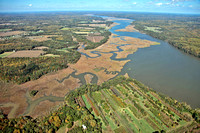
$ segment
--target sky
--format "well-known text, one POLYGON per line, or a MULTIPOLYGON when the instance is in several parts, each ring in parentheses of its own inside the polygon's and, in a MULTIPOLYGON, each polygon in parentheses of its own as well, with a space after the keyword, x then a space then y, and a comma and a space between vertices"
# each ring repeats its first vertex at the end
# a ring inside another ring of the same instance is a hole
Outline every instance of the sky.
POLYGON ((0 12, 12 12, 33 11, 127 11, 146 12, 155 12, 176 13, 191 13, 200 14, 200 0, 0 0, 0 12))

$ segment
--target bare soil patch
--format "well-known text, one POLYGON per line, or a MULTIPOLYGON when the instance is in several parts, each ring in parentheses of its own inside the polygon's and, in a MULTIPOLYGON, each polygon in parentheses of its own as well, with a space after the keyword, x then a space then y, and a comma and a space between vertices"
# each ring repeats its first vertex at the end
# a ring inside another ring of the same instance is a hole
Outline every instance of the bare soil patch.
POLYGON ((17 35, 27 33, 24 31, 11 31, 7 32, 0 32, 0 36, 2 37, 9 36, 17 35))
POLYGON ((44 54, 44 51, 40 50, 24 50, 22 51, 18 51, 11 54, 7 56, 8 58, 17 57, 38 57, 42 54, 44 54))
POLYGON ((91 41, 95 43, 98 42, 100 42, 103 38, 104 40, 104 36, 96 36, 90 35, 92 36, 87 36, 86 38, 91 41))

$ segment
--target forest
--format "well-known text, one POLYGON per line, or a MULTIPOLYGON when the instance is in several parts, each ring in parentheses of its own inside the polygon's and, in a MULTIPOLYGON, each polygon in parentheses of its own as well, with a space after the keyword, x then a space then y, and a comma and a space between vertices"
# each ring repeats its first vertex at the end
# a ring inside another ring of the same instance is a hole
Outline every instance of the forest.
POLYGON ((83 15, 83 14, 69 12, 67 13, 58 12, 60 13, 35 13, 13 14, 1 14, 0 19, 1 24, 0 29, 0 79, 7 82, 14 82, 20 84, 28 81, 37 79, 41 77, 41 76, 50 72, 54 72, 64 68, 68 68, 68 63, 76 63, 79 59, 81 55, 77 50, 80 44, 80 43, 86 45, 85 49, 91 49, 95 48, 99 46, 107 41, 111 33, 107 29, 112 23, 103 19, 99 17, 83 15), (99 36, 103 36, 104 38, 98 42, 93 42, 87 39, 87 35, 92 35, 96 34, 99 36), (105 25, 105 27, 101 27, 101 25, 105 25))
POLYGON ((28 116, 22 116, 17 118, 9 119, 5 116, 1 110, 0 115, 0 130, 4 132, 47 132, 51 133, 68 131, 69 133, 82 132, 103 132, 107 131, 112 132, 145 132, 149 131, 154 132, 166 132, 170 131, 174 132, 197 131, 200 127, 197 125, 200 121, 200 113, 190 108, 187 104, 178 102, 176 100, 156 92, 152 89, 144 85, 135 79, 127 78, 120 76, 117 78, 107 81, 100 85, 92 84, 88 84, 74 90, 66 94, 65 99, 65 103, 52 111, 46 116, 35 118, 35 119, 28 116), (87 128, 83 129, 83 124, 87 128))
POLYGON ((188 15, 182 14, 175 14, 155 13, 147 13, 127 12, 119 12, 115 13, 109 12, 105 12, 103 13, 104 14, 98 13, 97 14, 109 16, 114 17, 133 19, 132 25, 135 25, 135 28, 142 32, 159 39, 165 41, 179 49, 189 54, 193 55, 197 57, 200 57, 200 16, 198 15, 186 14, 188 15), (153 30, 156 28, 158 30, 153 30))

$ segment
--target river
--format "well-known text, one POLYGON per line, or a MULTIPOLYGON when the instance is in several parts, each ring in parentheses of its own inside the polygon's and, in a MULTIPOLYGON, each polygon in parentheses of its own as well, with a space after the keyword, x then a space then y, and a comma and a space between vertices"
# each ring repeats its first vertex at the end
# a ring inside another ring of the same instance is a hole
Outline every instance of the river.
POLYGON ((123 75, 126 73, 128 73, 130 77, 138 80, 157 91, 176 99, 181 102, 186 102, 194 108, 200 108, 200 97, 199 99, 200 91, 200 59, 187 54, 179 50, 167 43, 163 41, 154 38, 148 35, 137 32, 116 32, 115 30, 124 28, 132 22, 132 20, 117 20, 113 22, 121 24, 110 29, 111 32, 120 36, 126 36, 138 38, 153 41, 159 42, 161 45, 156 45, 146 48, 142 48, 133 54, 129 55, 128 57, 131 61, 127 63, 119 74, 119 75, 123 75))

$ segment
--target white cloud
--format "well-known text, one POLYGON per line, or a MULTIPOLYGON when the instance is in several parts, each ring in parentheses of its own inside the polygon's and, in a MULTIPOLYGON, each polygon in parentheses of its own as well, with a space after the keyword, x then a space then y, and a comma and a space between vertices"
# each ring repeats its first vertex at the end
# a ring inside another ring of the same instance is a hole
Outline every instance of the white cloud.
POLYGON ((191 5, 189 5, 189 7, 194 7, 191 5))
POLYGON ((31 4, 27 5, 30 7, 33 5, 31 4))
POLYGON ((157 6, 159 6, 163 5, 163 3, 156 3, 157 6))
POLYGON ((137 2, 133 2, 132 4, 137 4, 137 2))

